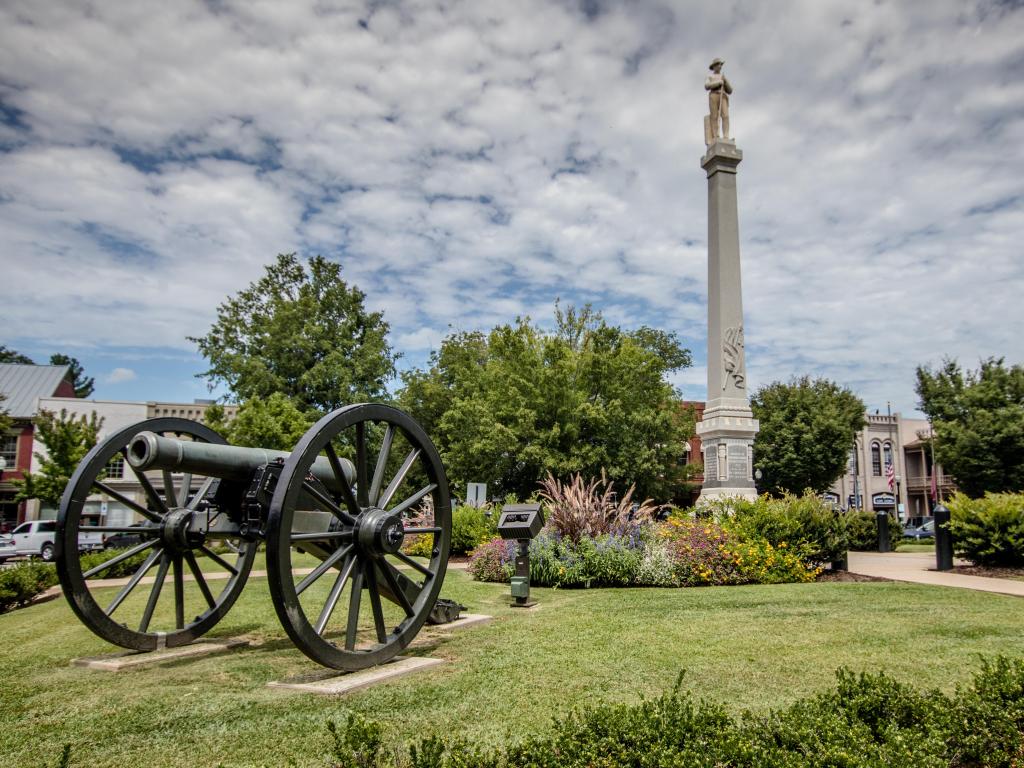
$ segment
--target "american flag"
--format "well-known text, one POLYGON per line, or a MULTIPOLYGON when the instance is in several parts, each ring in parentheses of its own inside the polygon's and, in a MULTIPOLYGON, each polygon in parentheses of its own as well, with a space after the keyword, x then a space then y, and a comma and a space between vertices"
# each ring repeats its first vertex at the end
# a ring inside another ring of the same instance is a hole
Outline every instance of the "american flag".
POLYGON ((895 470, 891 459, 886 462, 886 475, 889 491, 892 492, 895 486, 895 470))

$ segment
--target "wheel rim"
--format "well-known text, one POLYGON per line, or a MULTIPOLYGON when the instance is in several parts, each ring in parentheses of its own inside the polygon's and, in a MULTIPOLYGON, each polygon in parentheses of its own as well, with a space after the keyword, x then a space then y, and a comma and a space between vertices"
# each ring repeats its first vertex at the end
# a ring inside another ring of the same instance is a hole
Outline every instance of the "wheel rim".
POLYGON ((288 635, 307 656, 326 666, 351 671, 386 662, 409 644, 426 621, 443 583, 450 544, 451 510, 446 477, 438 453, 422 428, 408 415, 392 407, 373 404, 348 405, 324 417, 306 433, 284 465, 270 505, 267 548, 269 584, 277 613, 288 635), (309 476, 309 469, 316 458, 327 458, 334 470, 335 490, 325 489, 309 476), (426 562, 407 556, 400 547, 408 536, 428 537, 430 555, 426 562), (433 521, 428 525, 414 523, 424 502, 433 505, 433 521), (346 477, 342 459, 350 455, 354 468, 351 479, 346 477))
POLYGON ((224 541, 230 552, 222 557, 211 548, 213 540, 197 535, 186 536, 186 513, 199 509, 211 499, 216 479, 185 473, 177 479, 169 472, 158 473, 159 479, 137 470, 124 460, 125 478, 130 472, 146 497, 145 505, 127 496, 105 479, 104 472, 114 458, 126 459, 127 445, 141 431, 221 444, 226 442, 219 434, 196 422, 174 418, 157 418, 126 427, 93 448, 78 466, 63 495, 58 517, 55 561, 63 592, 75 614, 98 636, 121 647, 142 651, 187 644, 209 631, 225 615, 242 590, 256 553, 256 543, 237 539, 224 541), (143 541, 95 565, 84 565, 78 548, 79 532, 137 533, 143 541), (142 529, 128 525, 94 527, 81 525, 87 497, 101 492, 127 507, 147 524, 142 529), (112 586, 99 582, 115 567, 136 556, 144 557, 142 564, 131 568, 126 583, 112 586))

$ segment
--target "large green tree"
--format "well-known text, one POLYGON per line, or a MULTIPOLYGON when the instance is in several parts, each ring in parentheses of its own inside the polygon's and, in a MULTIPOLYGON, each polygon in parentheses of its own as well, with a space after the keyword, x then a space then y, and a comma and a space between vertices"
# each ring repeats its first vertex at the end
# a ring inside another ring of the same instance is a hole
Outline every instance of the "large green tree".
POLYGON ((85 376, 83 367, 77 359, 63 354, 53 354, 50 358, 50 364, 56 366, 67 365, 69 368, 69 375, 71 383, 74 388, 76 397, 81 398, 87 398, 94 392, 94 378, 85 376))
POLYGON ((462 332, 448 336, 431 359, 429 369, 404 372, 399 402, 420 421, 438 444, 455 488, 468 481, 488 481, 492 491, 529 496, 548 471, 562 478, 576 472, 597 477, 602 469, 623 488, 636 482, 638 496, 667 500, 683 488, 687 472, 680 462, 686 440, 693 432, 693 414, 681 407, 678 394, 666 379, 667 373, 690 365, 690 356, 674 335, 646 327, 630 332, 608 325, 598 313, 587 307, 581 310, 556 308, 556 329, 547 334, 525 319, 496 327, 488 333, 462 332))
POLYGON ((14 350, 0 344, 0 363, 9 363, 27 365, 33 365, 34 361, 30 358, 14 350))
POLYGON ((759 389, 751 396, 751 409, 761 425, 754 442, 754 463, 763 475, 759 488, 776 496, 785 492, 802 493, 806 488, 820 493, 828 488, 845 470, 856 433, 865 425, 865 405, 853 392, 825 379, 813 379, 805 376, 786 383, 774 382, 759 389))
POLYGON ((14 481, 17 487, 16 500, 20 501, 34 498, 54 506, 58 505, 65 488, 73 472, 89 450, 95 445, 102 422, 94 411, 89 417, 69 415, 66 409, 62 409, 59 414, 42 409, 34 419, 35 437, 46 448, 46 452, 36 452, 35 456, 40 461, 40 470, 36 473, 25 472, 21 481, 14 481))
POLYGON ((278 392, 292 400, 300 410, 332 410, 344 404, 386 398, 385 384, 394 374, 396 357, 387 341, 388 326, 381 313, 366 311, 363 292, 341 280, 341 266, 317 255, 304 266, 294 254, 284 254, 266 268, 266 275, 218 307, 216 321, 205 337, 189 337, 209 361, 209 369, 200 375, 212 384, 223 383, 240 402, 269 397, 278 392))
POLYGON ((917 387, 921 408, 930 419, 935 436, 935 459, 954 476, 961 490, 973 497, 980 497, 986 492, 1014 492, 1024 490, 1024 368, 1020 365, 1006 366, 1002 358, 982 360, 978 370, 964 372, 955 360, 947 359, 936 371, 924 366, 917 369, 917 387))
POLYGON ((266 398, 251 399, 242 404, 233 418, 228 419, 223 406, 213 405, 207 409, 204 418, 206 424, 220 433, 233 445, 291 451, 315 420, 313 412, 300 410, 293 401, 281 393, 275 393, 266 398))

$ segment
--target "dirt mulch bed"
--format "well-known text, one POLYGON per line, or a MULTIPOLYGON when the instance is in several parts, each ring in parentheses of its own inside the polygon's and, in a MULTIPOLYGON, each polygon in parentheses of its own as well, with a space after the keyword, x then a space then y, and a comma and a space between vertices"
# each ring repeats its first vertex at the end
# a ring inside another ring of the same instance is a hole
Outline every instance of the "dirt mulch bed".
POLYGON ((1024 580, 1024 568, 989 567, 988 566, 956 566, 949 572, 957 574, 993 578, 1017 580, 1024 580))
POLYGON ((820 573, 816 579, 817 582, 843 582, 847 583, 856 582, 887 582, 892 580, 884 578, 852 573, 848 571, 837 571, 827 570, 820 573))

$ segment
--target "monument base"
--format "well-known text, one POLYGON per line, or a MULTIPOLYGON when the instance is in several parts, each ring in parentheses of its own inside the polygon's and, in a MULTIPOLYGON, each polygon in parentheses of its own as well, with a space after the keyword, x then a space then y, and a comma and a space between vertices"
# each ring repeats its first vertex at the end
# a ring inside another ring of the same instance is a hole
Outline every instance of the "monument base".
POLYGON ((737 398, 721 398, 710 403, 697 427, 697 433, 701 438, 704 456, 704 480, 698 503, 726 498, 757 499, 757 493, 753 476, 753 442, 759 426, 745 400, 737 398))

